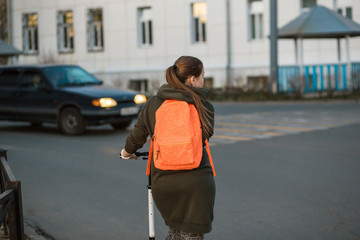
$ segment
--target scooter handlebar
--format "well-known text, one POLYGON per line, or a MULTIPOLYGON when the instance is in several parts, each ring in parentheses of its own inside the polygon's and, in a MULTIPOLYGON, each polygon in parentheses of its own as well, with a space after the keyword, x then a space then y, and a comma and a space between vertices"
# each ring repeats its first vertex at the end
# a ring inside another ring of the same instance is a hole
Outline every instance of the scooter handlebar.
POLYGON ((134 154, 139 157, 147 157, 149 153, 150 152, 135 152, 134 154))
MULTIPOLYGON (((138 157, 140 157, 144 160, 147 160, 148 158, 148 154, 150 153, 146 152, 135 152, 134 154, 138 157)), ((127 160, 130 158, 126 158, 122 157, 121 153, 120 152, 119 156, 121 159, 125 159, 127 160)))

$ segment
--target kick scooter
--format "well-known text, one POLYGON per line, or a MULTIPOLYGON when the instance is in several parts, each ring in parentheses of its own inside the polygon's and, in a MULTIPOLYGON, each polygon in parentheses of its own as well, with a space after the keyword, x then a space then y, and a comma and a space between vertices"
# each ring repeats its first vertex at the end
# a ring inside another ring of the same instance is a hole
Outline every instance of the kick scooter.
MULTIPOLYGON (((149 240, 155 240, 155 228, 154 209, 154 203, 152 195, 151 182, 151 173, 148 177, 148 186, 147 184, 148 192, 148 208, 149 226, 149 240)), ((148 158, 148 152, 135 152, 135 155, 142 158, 143 160, 147 160, 148 158)), ((120 158, 122 158, 121 154, 120 153, 120 158)))

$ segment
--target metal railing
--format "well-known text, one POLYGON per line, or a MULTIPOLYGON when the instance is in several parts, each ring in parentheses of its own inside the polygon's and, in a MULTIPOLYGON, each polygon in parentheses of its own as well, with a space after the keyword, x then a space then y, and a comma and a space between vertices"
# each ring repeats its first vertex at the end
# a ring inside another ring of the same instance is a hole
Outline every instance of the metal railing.
POLYGON ((328 64, 306 65, 301 68, 298 66, 279 66, 279 75, 278 86, 279 92, 302 92, 307 93, 311 92, 334 91, 343 91, 360 90, 360 63, 352 63, 350 68, 345 64, 328 64))
POLYGON ((0 222, 2 225, 4 233, 4 237, 8 238, 11 240, 24 240, 24 229, 22 209, 21 184, 21 182, 16 179, 7 161, 7 151, 0 148, 0 180, 1 184, 0 205, 0 222))

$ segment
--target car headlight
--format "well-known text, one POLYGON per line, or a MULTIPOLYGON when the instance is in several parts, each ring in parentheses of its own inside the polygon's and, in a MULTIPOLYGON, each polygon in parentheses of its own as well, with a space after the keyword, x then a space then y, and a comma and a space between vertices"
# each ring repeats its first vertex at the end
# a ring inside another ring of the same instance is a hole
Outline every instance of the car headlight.
POLYGON ((137 104, 141 104, 146 102, 147 101, 146 96, 141 94, 137 94, 134 99, 134 102, 137 104))
POLYGON ((102 107, 104 108, 109 107, 113 107, 117 105, 117 102, 112 98, 99 98, 101 99, 96 99, 92 101, 93 106, 102 107))

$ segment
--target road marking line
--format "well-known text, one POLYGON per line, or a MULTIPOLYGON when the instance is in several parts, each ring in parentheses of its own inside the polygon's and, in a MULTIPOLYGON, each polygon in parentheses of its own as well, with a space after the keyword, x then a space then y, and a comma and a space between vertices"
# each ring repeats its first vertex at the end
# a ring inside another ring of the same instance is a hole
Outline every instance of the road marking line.
POLYGON ((221 135, 215 134, 214 133, 213 138, 217 138, 229 140, 244 141, 248 141, 253 140, 256 138, 244 137, 239 136, 235 136, 221 135))
POLYGON ((241 133, 257 135, 274 136, 281 136, 285 135, 284 133, 274 132, 256 131, 243 129, 225 128, 217 128, 216 126, 215 131, 215 132, 219 131, 220 132, 232 132, 241 133))
POLYGON ((352 117, 338 119, 339 115, 324 118, 321 114, 321 116, 309 114, 300 114, 297 119, 293 117, 273 114, 271 113, 253 114, 238 114, 222 116, 216 116, 215 126, 214 145, 220 144, 224 141, 229 143, 233 143, 237 141, 249 141, 257 139, 261 139, 269 137, 282 136, 293 133, 306 132, 326 129, 328 128, 339 127, 343 125, 359 123, 360 121, 353 120, 352 117))
MULTIPOLYGON (((313 126, 328 127, 334 127, 338 126, 338 124, 334 124, 318 123, 303 122, 289 121, 278 121, 272 120, 270 121, 266 120, 266 123, 284 124, 288 124, 305 125, 313 126)), ((264 121, 258 120, 251 120, 251 122, 262 123, 264 123, 264 121)))
POLYGON ((269 125, 251 124, 236 123, 224 122, 216 122, 216 125, 227 126, 243 127, 258 128, 274 129, 279 130, 286 130, 300 132, 304 132, 316 130, 316 129, 309 128, 295 127, 277 126, 269 125))
POLYGON ((211 142, 211 141, 210 139, 209 146, 215 146, 216 144, 217 143, 211 142))
MULTIPOLYGON (((332 118, 326 117, 328 118, 318 117, 314 116, 314 117, 302 115, 298 117, 305 119, 310 122, 293 121, 290 119, 294 117, 290 117, 289 121, 281 119, 281 116, 277 116, 279 120, 267 120, 265 123, 271 122, 275 123, 288 124, 292 124, 309 125, 331 127, 337 127, 344 124, 353 124, 358 123, 360 122, 355 120, 349 119, 332 118)), ((264 115, 254 114, 233 114, 235 115, 218 116, 217 115, 216 120, 233 120, 248 121, 264 123, 264 121, 255 119, 264 115)), ((356 117, 355 115, 354 118, 360 118, 360 116, 356 117)), ((288 119, 288 116, 284 116, 287 117, 288 119)))

